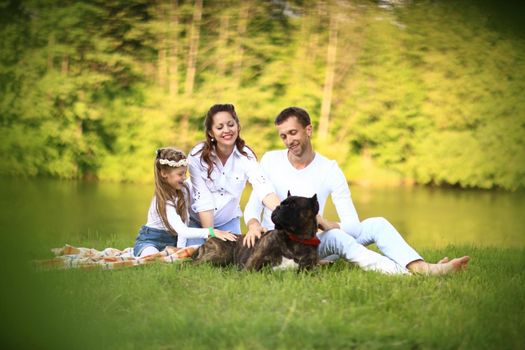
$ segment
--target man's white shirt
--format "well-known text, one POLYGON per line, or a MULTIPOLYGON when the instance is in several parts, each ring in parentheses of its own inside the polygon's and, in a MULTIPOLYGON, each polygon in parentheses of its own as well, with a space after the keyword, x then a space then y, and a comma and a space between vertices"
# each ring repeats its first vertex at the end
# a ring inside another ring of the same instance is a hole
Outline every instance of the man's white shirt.
MULTIPOLYGON (((328 195, 331 195, 339 217, 341 228, 348 233, 354 225, 359 223, 359 219, 351 198, 350 191, 345 176, 336 161, 328 159, 316 152, 312 163, 302 169, 295 169, 288 159, 288 149, 266 152, 260 162, 262 173, 272 184, 278 196, 281 200, 285 199, 289 190, 291 195, 310 197, 317 193, 320 208, 319 212, 322 216, 328 195)), ((245 223, 254 218, 260 221, 260 214, 263 207, 261 198, 253 191, 244 211, 245 223)), ((264 207, 262 226, 269 229, 274 227, 271 217, 271 211, 264 207)))

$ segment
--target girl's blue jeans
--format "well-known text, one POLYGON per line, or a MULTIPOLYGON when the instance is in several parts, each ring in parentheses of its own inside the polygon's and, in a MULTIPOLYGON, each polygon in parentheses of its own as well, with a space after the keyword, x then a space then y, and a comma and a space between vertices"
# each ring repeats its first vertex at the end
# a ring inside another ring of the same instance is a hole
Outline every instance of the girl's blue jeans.
POLYGON ((172 235, 167 231, 162 230, 148 227, 149 226, 142 226, 136 239, 133 252, 135 256, 139 256, 144 249, 149 246, 153 246, 160 251, 164 250, 168 246, 177 246, 177 237, 172 235))

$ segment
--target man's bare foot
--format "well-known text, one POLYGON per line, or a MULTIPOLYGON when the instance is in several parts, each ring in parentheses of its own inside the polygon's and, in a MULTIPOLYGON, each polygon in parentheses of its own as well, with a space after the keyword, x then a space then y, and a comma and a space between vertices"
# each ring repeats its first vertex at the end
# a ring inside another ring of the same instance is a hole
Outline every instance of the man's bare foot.
POLYGON ((443 258, 436 263, 439 264, 447 263, 449 262, 449 258, 447 257, 445 257, 443 258))
POLYGON ((407 265, 407 268, 412 272, 417 274, 432 275, 444 275, 460 271, 467 267, 470 257, 468 256, 464 256, 459 258, 455 258, 449 261, 447 257, 446 257, 441 260, 436 264, 427 263, 422 260, 414 261, 407 265))

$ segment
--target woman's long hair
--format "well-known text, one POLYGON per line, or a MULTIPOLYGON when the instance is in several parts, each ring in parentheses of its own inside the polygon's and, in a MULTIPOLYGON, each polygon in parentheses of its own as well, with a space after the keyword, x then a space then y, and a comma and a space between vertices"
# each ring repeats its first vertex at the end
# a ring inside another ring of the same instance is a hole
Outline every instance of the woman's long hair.
POLYGON ((173 147, 166 147, 157 150, 154 166, 155 186, 156 208, 157 212, 165 226, 171 234, 176 235, 177 233, 169 223, 167 216, 166 209, 167 202, 170 201, 174 203, 176 211, 183 221, 186 222, 188 218, 187 210, 186 195, 189 195, 189 191, 185 183, 182 190, 177 190, 170 186, 166 180, 162 177, 161 170, 168 171, 173 171, 175 168, 165 164, 161 164, 158 160, 163 159, 173 161, 179 161, 186 158, 186 155, 181 151, 173 147))
POLYGON ((243 150, 245 146, 251 150, 254 155, 256 154, 246 145, 244 140, 240 136, 241 127, 239 119, 236 113, 234 105, 230 104, 214 104, 208 111, 204 122, 205 134, 205 138, 202 149, 195 152, 193 156, 201 154, 201 162, 203 161, 208 165, 207 174, 209 179, 210 177, 214 166, 212 158, 212 151, 216 146, 216 140, 212 140, 211 133, 213 122, 213 117, 220 112, 226 112, 230 114, 238 126, 238 135, 235 141, 235 145, 238 151, 244 156, 248 157, 248 153, 243 150))

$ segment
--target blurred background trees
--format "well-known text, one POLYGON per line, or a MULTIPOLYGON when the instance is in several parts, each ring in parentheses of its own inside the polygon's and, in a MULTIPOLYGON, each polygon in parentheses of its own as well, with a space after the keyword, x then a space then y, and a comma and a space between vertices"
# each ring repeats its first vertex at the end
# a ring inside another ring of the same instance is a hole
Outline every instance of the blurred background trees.
POLYGON ((205 112, 213 103, 234 102, 241 119, 244 139, 259 153, 281 146, 273 126, 274 116, 283 108, 294 104, 308 109, 316 129, 314 141, 318 150, 339 162, 351 182, 408 182, 457 185, 467 187, 516 189, 525 186, 525 36, 517 8, 488 1, 265 1, 141 0, 43 1, 0 1, 0 173, 21 176, 50 176, 62 178, 94 178, 119 181, 150 181, 154 149, 171 143, 187 151, 203 137, 202 125, 205 112))

